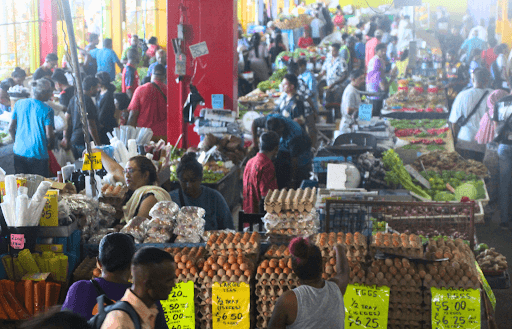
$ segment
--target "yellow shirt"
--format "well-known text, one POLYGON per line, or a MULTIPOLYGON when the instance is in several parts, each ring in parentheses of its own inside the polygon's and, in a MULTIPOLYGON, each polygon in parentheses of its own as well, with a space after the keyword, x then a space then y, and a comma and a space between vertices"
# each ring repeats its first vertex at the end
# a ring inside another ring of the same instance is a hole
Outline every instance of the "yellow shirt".
POLYGON ((395 64, 397 68, 398 72, 398 77, 404 77, 407 71, 408 63, 409 63, 409 59, 408 58, 403 61, 397 61, 395 64))

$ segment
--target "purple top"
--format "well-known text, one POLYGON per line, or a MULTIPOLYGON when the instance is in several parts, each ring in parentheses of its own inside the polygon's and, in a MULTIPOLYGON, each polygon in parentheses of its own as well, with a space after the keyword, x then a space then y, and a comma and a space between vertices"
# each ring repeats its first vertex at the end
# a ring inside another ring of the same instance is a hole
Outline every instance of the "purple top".
MULTIPOLYGON (((366 88, 368 92, 380 92, 380 84, 384 76, 384 66, 381 60, 376 54, 370 61, 368 65, 366 81, 366 88)), ((368 97, 371 99, 380 99, 377 97, 368 97)))
MULTIPOLYGON (((92 313, 94 306, 97 304, 96 299, 98 295, 96 290, 92 283, 88 280, 81 280, 76 282, 70 287, 63 305, 62 306, 62 310, 68 310, 80 315, 88 320, 93 317, 92 313)), ((102 278, 95 279, 106 294, 108 298, 115 301, 119 301, 124 295, 127 289, 128 289, 132 286, 129 284, 116 283, 110 282, 102 278)))

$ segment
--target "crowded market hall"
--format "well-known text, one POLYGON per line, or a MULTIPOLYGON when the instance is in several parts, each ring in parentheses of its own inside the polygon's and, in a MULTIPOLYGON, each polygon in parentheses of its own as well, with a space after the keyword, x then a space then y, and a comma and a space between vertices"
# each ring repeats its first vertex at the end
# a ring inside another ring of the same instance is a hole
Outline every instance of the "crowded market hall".
POLYGON ((349 328, 434 329, 461 328, 504 329, 512 327, 512 292, 507 260, 512 257, 512 201, 512 5, 503 0, 237 0, 1 0, 0 13, 0 233, 0 329, 108 329, 349 328))

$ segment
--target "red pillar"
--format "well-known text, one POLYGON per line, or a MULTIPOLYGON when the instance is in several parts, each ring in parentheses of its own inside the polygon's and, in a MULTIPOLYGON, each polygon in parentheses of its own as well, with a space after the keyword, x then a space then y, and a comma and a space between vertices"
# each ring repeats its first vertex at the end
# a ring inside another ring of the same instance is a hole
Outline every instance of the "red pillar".
POLYGON ((40 50, 40 60, 41 64, 44 63, 46 55, 50 53, 57 53, 57 44, 58 40, 57 35, 57 21, 59 17, 59 9, 58 5, 57 0, 40 0, 40 4, 39 8, 40 12, 40 50))
MULTIPOLYGON (((223 0, 219 1, 203 0, 167 0, 168 32, 168 98, 167 110, 168 130, 168 141, 173 144, 184 131, 184 138, 180 146, 185 147, 196 145, 199 141, 199 136, 192 131, 193 125, 183 123, 182 108, 189 92, 190 83, 196 86, 199 92, 205 100, 205 107, 211 108, 211 94, 224 94, 224 108, 237 111, 237 60, 236 52, 237 36, 237 23, 236 0, 223 0), (177 38, 177 27, 181 21, 184 26, 184 44, 182 48, 187 57, 187 72, 180 83, 176 83, 175 66, 175 56, 173 50, 172 39, 177 38), (207 43, 209 54, 203 56, 193 60, 188 47, 203 41, 207 43)), ((195 113, 200 109, 199 105, 195 113)))

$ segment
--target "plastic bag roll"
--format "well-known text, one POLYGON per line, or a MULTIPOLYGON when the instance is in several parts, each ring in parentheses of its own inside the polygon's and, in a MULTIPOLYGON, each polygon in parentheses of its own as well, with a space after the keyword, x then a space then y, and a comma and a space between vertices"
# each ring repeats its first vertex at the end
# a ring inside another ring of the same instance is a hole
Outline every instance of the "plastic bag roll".
POLYGON ((11 204, 5 202, 0 204, 6 223, 8 226, 13 227, 15 223, 14 222, 14 217, 11 209, 11 204))
POLYGON ((125 163, 129 160, 128 151, 125 146, 120 140, 119 142, 117 142, 115 146, 118 152, 119 152, 120 158, 121 158, 119 162, 125 163))
POLYGON ((47 192, 51 187, 51 183, 46 181, 42 181, 39 186, 32 198, 30 202, 28 212, 27 211, 28 218, 31 222, 31 226, 35 226, 39 225, 40 216, 46 202, 45 196, 47 192))
POLYGON ((15 197, 16 199, 17 191, 17 184, 16 177, 13 175, 7 175, 5 178, 5 190, 6 196, 10 196, 12 199, 10 200, 14 200, 15 197))
POLYGON ((132 139, 128 140, 128 151, 132 156, 132 154, 136 154, 138 153, 137 148, 137 144, 135 139, 132 139))
POLYGON ((23 194, 17 197, 16 202, 16 208, 15 212, 16 214, 15 225, 16 227, 25 226, 30 226, 30 218, 27 217, 28 205, 29 203, 28 196, 23 194))
POLYGON ((28 191, 29 191, 28 187, 22 186, 21 185, 18 189, 18 196, 25 195, 28 197, 28 191))

